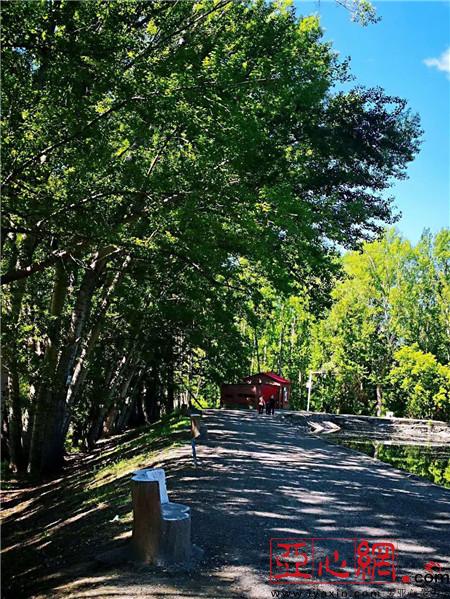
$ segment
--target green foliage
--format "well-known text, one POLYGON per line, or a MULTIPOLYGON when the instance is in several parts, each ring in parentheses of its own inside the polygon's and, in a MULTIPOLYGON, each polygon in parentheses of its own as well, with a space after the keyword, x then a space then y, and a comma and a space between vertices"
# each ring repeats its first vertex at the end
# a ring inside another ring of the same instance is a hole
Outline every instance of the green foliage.
POLYGON ((241 329, 247 339, 247 343, 252 351, 251 361, 249 367, 249 372, 273 371, 278 373, 294 382, 290 402, 292 407, 301 407, 302 393, 301 381, 309 361, 310 343, 310 331, 314 318, 312 308, 313 303, 308 298, 304 290, 299 289, 299 295, 292 295, 288 297, 279 296, 273 288, 266 285, 261 288, 261 301, 256 305, 251 304, 248 318, 242 322, 241 329))
POLYGON ((326 408, 341 412, 374 414, 377 402, 376 388, 382 401, 381 409, 394 409, 397 416, 408 415, 419 417, 448 417, 447 399, 448 393, 447 371, 450 354, 449 319, 449 299, 450 283, 448 254, 449 248, 449 231, 443 228, 434 238, 426 231, 415 248, 392 229, 379 241, 365 244, 362 253, 349 252, 342 259, 346 276, 337 283, 332 293, 334 303, 326 317, 313 326, 314 341, 311 356, 311 367, 316 370, 323 367, 330 375, 319 381, 315 396, 315 409, 326 408), (416 350, 409 348, 416 342, 416 350))
POLYGON ((197 2, 57 2, 7 2, 2 9, 3 228, 4 232, 3 283, 8 284, 4 305, 5 362, 12 392, 7 398, 16 452, 29 455, 32 470, 41 471, 48 462, 59 463, 69 423, 77 441, 93 443, 100 434, 116 431, 135 418, 151 420, 172 409, 175 396, 213 398, 212 385, 249 372, 252 349, 242 322, 254 323, 274 310, 282 323, 266 334, 279 340, 266 342, 266 357, 272 364, 280 338, 289 339, 291 349, 275 365, 293 375, 307 363, 305 337, 310 319, 304 312, 323 309, 338 267, 337 257, 341 248, 354 249, 381 232, 384 223, 392 222, 391 205, 384 192, 395 178, 402 178, 419 147, 420 126, 402 99, 388 96, 380 89, 356 88, 336 93, 337 85, 351 80, 349 68, 323 39, 317 17, 298 18, 291 6, 281 2, 208 0, 197 2), (265 289, 281 301, 266 308, 265 289), (298 305, 280 300, 290 294, 303 298, 298 305))
POLYGON ((395 362, 389 374, 389 382, 391 386, 387 407, 397 413, 412 417, 450 420, 450 366, 440 365, 432 353, 425 353, 420 350, 417 344, 416 345, 403 347, 394 354, 395 362))
POLYGON ((371 23, 376 23, 381 19, 376 14, 376 10, 372 3, 368 0, 343 0, 339 2, 339 3, 350 11, 352 16, 352 20, 359 22, 361 25, 365 26, 371 23))

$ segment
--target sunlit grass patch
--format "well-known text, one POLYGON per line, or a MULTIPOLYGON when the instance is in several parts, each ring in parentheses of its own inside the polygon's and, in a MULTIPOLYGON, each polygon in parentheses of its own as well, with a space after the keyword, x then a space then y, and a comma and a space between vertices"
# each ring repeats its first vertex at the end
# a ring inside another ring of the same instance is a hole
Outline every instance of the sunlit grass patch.
MULTIPOLYGON (((153 425, 150 430, 144 430, 135 438, 121 443, 111 453, 111 457, 107 459, 105 465, 93 466, 93 475, 85 487, 86 499, 82 502, 86 505, 98 501, 111 501, 115 504, 122 503, 119 488, 110 489, 107 484, 118 480, 130 474, 135 470, 146 465, 157 454, 165 451, 188 440, 188 432, 189 418, 174 414, 169 416, 165 417, 153 425), (179 436, 179 432, 186 432, 186 436, 179 436)), ((129 490, 127 485, 126 490, 127 496, 129 490)))

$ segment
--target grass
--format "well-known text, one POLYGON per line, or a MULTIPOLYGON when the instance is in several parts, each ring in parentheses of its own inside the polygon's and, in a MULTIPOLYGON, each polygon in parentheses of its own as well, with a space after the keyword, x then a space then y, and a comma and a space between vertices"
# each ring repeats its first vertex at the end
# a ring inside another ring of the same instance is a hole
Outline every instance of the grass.
POLYGON ((185 433, 189 424, 189 418, 175 414, 164 418, 153 426, 143 431, 134 439, 123 441, 111 451, 106 463, 100 464, 92 468, 92 477, 83 490, 84 497, 83 504, 88 506, 100 501, 106 501, 113 505, 123 505, 123 499, 108 488, 111 483, 141 467, 157 453, 161 453, 175 446, 180 445, 187 440, 185 433))
POLYGON ((30 481, 9 479, 7 488, 4 487, 2 553, 4 579, 3 586, 7 596, 15 597, 26 596, 30 586, 34 592, 41 587, 44 592, 50 583, 45 581, 45 577, 51 577, 53 586, 68 565, 93 558, 103 547, 107 548, 131 530, 132 515, 130 489, 130 476, 134 470, 150 466, 152 462, 159 461, 170 448, 186 444, 190 441, 189 418, 174 413, 163 418, 158 422, 100 442, 95 450, 88 454, 69 454, 67 464, 61 477, 35 486, 30 481))

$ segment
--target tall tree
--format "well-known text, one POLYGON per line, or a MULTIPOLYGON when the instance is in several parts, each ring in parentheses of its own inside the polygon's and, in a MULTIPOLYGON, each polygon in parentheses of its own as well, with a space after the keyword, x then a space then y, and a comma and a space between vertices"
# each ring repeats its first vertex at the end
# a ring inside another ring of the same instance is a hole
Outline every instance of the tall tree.
POLYGON ((17 433, 15 450, 25 446, 19 424, 26 408, 28 419, 26 435, 31 440, 29 464, 37 476, 60 465, 67 428, 76 405, 72 390, 80 384, 80 365, 89 356, 88 370, 84 365, 83 385, 92 395, 102 371, 108 388, 94 410, 100 430, 107 410, 127 396, 147 376, 142 371, 149 342, 144 332, 149 318, 168 326, 167 360, 156 378, 171 387, 174 339, 182 333, 200 346, 215 363, 232 348, 236 364, 240 345, 229 334, 220 352, 208 334, 207 321, 217 333, 225 328, 219 307, 229 301, 231 307, 252 297, 252 280, 262 275, 283 291, 299 283, 312 295, 320 294, 330 280, 337 246, 351 247, 380 231, 381 223, 391 221, 390 203, 382 193, 393 177, 401 177, 418 148, 418 119, 409 113, 404 102, 377 89, 334 93, 335 84, 349 79, 347 65, 340 63, 329 45, 321 41, 321 31, 316 17, 296 18, 294 11, 277 2, 214 0, 167 2, 37 1, 7 3, 2 11, 3 59, 4 284, 8 286, 6 301, 8 341, 14 344, 15 322, 30 328, 20 360, 30 365, 20 372, 10 359, 7 367, 22 398, 10 392, 8 417, 17 433), (190 315, 191 322, 180 322, 165 302, 190 315), (205 296, 214 307, 212 318, 204 318, 205 296), (122 330, 108 312, 117 308, 122 330), (135 314, 126 309, 127 302, 138 305, 135 314), (129 293, 124 300, 110 294, 129 293), (102 353, 106 339, 113 345, 102 353), (101 332, 94 322, 98 314, 101 332))

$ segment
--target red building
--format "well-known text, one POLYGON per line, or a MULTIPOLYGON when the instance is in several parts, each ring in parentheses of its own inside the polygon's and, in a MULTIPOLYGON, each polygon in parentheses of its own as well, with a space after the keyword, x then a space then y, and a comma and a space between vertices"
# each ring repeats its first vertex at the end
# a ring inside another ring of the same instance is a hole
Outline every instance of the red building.
POLYGON ((266 401, 273 395, 275 398, 275 406, 277 409, 284 408, 288 408, 291 383, 290 381, 272 372, 266 372, 264 373, 259 373, 244 378, 242 383, 234 384, 225 384, 221 385, 221 405, 227 406, 238 405, 243 405, 256 407, 260 396, 266 401))

